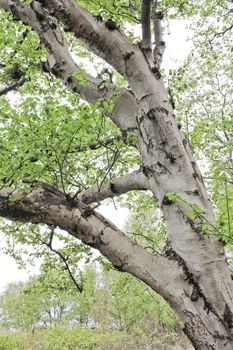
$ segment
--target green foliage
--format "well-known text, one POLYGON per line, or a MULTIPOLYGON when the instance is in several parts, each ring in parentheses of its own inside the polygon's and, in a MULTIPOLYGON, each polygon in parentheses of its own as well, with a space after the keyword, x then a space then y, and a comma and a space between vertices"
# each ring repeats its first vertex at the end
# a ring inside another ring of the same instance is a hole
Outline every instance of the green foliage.
POLYGON ((140 18, 140 1, 138 0, 131 1, 125 0, 112 1, 104 0, 99 1, 95 0, 91 2, 86 0, 77 1, 78 4, 86 8, 94 14, 94 15, 103 17, 101 19, 105 21, 110 18, 111 18, 119 24, 121 29, 126 29, 128 24, 134 24, 139 22, 140 18))
MULTIPOLYGON (((233 199, 233 145, 232 141, 233 129, 233 117, 231 109, 233 92, 232 87, 233 72, 232 67, 232 46, 230 38, 231 21, 228 11, 232 11, 228 2, 223 1, 213 12, 213 3, 208 1, 201 10, 198 6, 199 15, 193 17, 191 28, 194 33, 193 40, 193 50, 184 65, 177 71, 170 71, 170 85, 178 116, 178 121, 181 125, 187 140, 194 148, 195 158, 199 159, 207 186, 216 209, 218 227, 214 230, 216 235, 232 247, 233 199)), ((199 215, 196 209, 189 212, 191 219, 199 215)))
POLYGON ((11 283, 1 297, 1 326, 6 329, 18 329, 29 330, 33 327, 56 327, 60 325, 79 324, 86 324, 93 301, 95 281, 95 273, 93 269, 87 269, 82 275, 82 284, 83 292, 80 293, 67 275, 63 272, 50 267, 49 271, 44 269, 42 273, 37 277, 33 277, 27 283, 11 283))
POLYGON ((158 207, 153 198, 150 194, 140 194, 132 192, 127 195, 127 200, 129 204, 130 212, 130 216, 126 226, 126 231, 130 238, 143 246, 147 249, 153 252, 161 252, 166 239, 165 234, 166 230, 162 214, 158 207))
MULTIPOLYGON (((0 350, 63 350, 110 350, 108 349, 117 350, 140 349, 145 348, 146 344, 139 336, 135 336, 129 335, 124 332, 114 331, 101 331, 94 329, 87 329, 79 327, 71 329, 68 329, 60 326, 59 328, 42 330, 36 329, 34 333, 20 333, 4 334, 0 335, 0 350)), ((167 339, 165 344, 165 339, 158 337, 157 338, 157 345, 163 346, 164 344, 169 345, 174 345, 177 341, 177 337, 171 337, 167 339)), ((155 342, 152 346, 155 346, 155 342)))
MULTIPOLYGON (((63 272, 50 268, 48 271, 30 279, 28 283, 20 283, 10 284, 6 290, 1 296, 1 329, 18 331, 23 330, 28 331, 35 330, 31 344, 42 342, 44 349, 48 349, 52 346, 56 349, 61 349, 61 346, 79 346, 84 349, 106 342, 110 344, 117 342, 120 350, 121 339, 126 338, 126 344, 136 339, 139 344, 156 344, 166 342, 171 342, 178 339, 179 321, 165 301, 141 282, 128 274, 112 271, 98 272, 92 268, 86 268, 82 274, 83 292, 79 292, 63 272), (51 337, 46 335, 51 333, 60 340, 52 345, 51 337), (69 328, 77 325, 84 327, 71 332, 69 328), (90 327, 94 327, 100 335, 96 337, 90 327), (66 341, 68 336, 71 343, 66 341), (48 330, 54 327, 54 331, 48 330), (34 336, 38 334, 39 339, 34 336), (85 339, 87 334, 89 338, 85 339)), ((25 339, 18 334, 17 338, 11 335, 9 343, 15 342, 16 349, 21 349, 21 343, 25 339)), ((0 338, 0 350, 3 343, 7 347, 7 337, 0 338)), ((23 343, 26 349, 27 344, 23 343)))
POLYGON ((113 349, 120 350, 127 349, 127 346, 133 346, 133 340, 125 334, 121 332, 105 332, 99 333, 97 330, 81 328, 69 329, 60 327, 55 329, 39 330, 35 330, 35 334, 29 333, 17 333, 2 335, 0 335, 0 350, 36 350, 39 348, 45 350, 90 350, 94 349, 101 350, 113 349))
MULTIPOLYGON (((148 338, 156 336, 160 333, 170 333, 179 327, 179 321, 171 309, 165 301, 144 284, 128 274, 124 273, 119 273, 112 270, 105 273, 106 284, 102 290, 102 300, 106 306, 98 308, 104 310, 107 319, 106 324, 109 322, 110 316, 115 319, 116 324, 119 329, 132 333, 136 333, 140 330, 141 334, 144 334, 144 337, 148 338), (107 295, 103 298, 103 294, 107 295)), ((96 303, 94 307, 99 307, 96 303)))
POLYGON ((10 334, 1 334, 0 337, 0 349, 3 350, 29 350, 27 338, 27 334, 12 334, 8 333, 10 334))
POLYGON ((43 181, 51 184, 66 193, 70 193, 80 191, 88 185, 100 184, 108 180, 106 173, 110 166, 112 173, 116 168, 116 173, 121 173, 123 169, 119 160, 124 161, 124 157, 130 158, 129 153, 123 154, 125 146, 121 141, 117 140, 108 149, 101 146, 110 135, 117 136, 118 132, 111 121, 103 119, 109 109, 110 103, 99 103, 93 106, 88 106, 83 103, 77 103, 77 98, 65 92, 63 88, 56 85, 52 87, 48 87, 44 101, 38 94, 38 89, 36 95, 25 96, 21 103, 11 107, 6 99, 1 106, 1 131, 2 135, 0 146, 2 150, 1 167, 1 181, 5 185, 13 182, 25 186, 26 181, 35 187, 37 181, 43 181), (90 150, 89 145, 101 143, 95 152, 90 150), (54 96, 60 99, 64 92, 64 100, 60 106, 54 96), (16 136, 18 140, 17 146, 15 142, 16 136))

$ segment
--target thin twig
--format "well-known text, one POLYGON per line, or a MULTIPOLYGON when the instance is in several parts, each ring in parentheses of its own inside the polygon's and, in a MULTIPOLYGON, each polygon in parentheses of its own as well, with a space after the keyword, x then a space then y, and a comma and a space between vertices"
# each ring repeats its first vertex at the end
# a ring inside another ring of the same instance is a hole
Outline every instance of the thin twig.
POLYGON ((83 289, 83 287, 82 285, 80 286, 73 275, 68 263, 68 258, 63 256, 63 254, 59 251, 53 248, 52 245, 53 240, 54 236, 55 229, 56 228, 52 227, 50 233, 49 242, 47 242, 41 239, 39 235, 36 232, 36 236, 39 241, 43 245, 44 245, 51 250, 54 254, 58 255, 60 259, 61 259, 65 266, 65 271, 66 269, 68 273, 79 292, 82 293, 83 289))

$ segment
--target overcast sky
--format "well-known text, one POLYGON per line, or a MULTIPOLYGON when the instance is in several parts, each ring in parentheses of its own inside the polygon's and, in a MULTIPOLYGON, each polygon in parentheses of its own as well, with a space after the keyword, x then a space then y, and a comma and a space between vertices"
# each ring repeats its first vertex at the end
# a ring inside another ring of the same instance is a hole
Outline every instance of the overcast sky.
MULTIPOLYGON (((164 56, 163 63, 163 67, 166 69, 176 68, 180 66, 190 51, 191 47, 191 43, 187 42, 187 38, 190 33, 185 27, 185 23, 184 22, 173 20, 170 28, 171 34, 164 37, 166 44, 166 50, 164 56)), ((39 272, 39 264, 35 268, 30 267, 26 270, 19 270, 14 260, 11 258, 5 255, 0 251, 0 264, 1 268, 0 285, 0 292, 2 292, 8 283, 17 281, 21 280, 25 280, 31 275, 39 272)), ((128 213, 127 209, 119 208, 117 211, 114 206, 108 207, 103 205, 100 212, 104 215, 118 226, 118 227, 123 228, 125 222, 126 222, 128 213)), ((2 236, 0 242, 0 248, 5 244, 2 236)))

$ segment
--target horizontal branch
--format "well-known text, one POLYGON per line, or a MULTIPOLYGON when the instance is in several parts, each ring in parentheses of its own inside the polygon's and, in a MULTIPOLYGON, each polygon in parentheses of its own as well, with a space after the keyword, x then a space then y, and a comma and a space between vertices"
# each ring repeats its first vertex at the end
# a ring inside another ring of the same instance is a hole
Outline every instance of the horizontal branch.
POLYGON ((94 202, 100 202, 108 198, 113 198, 117 196, 121 195, 133 190, 148 190, 148 185, 146 176, 140 171, 135 171, 128 174, 120 177, 111 182, 108 187, 104 186, 102 187, 94 186, 88 189, 79 195, 80 200, 87 204, 90 204, 94 202))
POLYGON ((81 98, 90 103, 94 103, 100 98, 109 99, 114 94, 119 95, 115 100, 115 107, 109 117, 123 130, 136 127, 135 114, 136 116, 136 101, 133 95, 125 89, 118 88, 112 84, 100 88, 103 79, 93 77, 87 73, 76 64, 69 51, 69 48, 63 33, 60 29, 55 18, 51 16, 41 4, 37 1, 33 1, 32 7, 26 5, 17 0, 0 0, 0 7, 9 12, 17 19, 30 26, 39 36, 42 44, 46 49, 48 53, 48 62, 43 62, 42 69, 47 72, 50 72, 60 79, 72 92, 80 94, 81 98))
POLYGON ((122 140, 124 141, 124 136, 122 135, 121 137, 120 135, 118 136, 109 138, 105 140, 99 140, 96 142, 95 142, 80 146, 80 145, 75 146, 74 148, 75 149, 71 151, 72 153, 81 152, 89 150, 97 150, 102 147, 106 147, 109 145, 114 144, 114 142, 118 142, 122 140))
POLYGON ((0 216, 16 221, 46 224, 56 226, 82 241, 84 243, 99 250, 118 270, 129 272, 146 283, 166 298, 168 297, 169 293, 173 288, 173 284, 170 275, 179 282, 182 269, 174 261, 170 260, 165 256, 157 255, 151 253, 147 251, 141 246, 132 241, 112 223, 99 213, 98 213, 83 203, 79 201, 72 202, 72 205, 68 202, 63 194, 49 189, 44 188, 39 190, 33 190, 25 196, 12 189, 5 189, 0 190, 0 216))
POLYGON ((0 96, 6 95, 9 92, 15 90, 19 87, 23 85, 26 81, 26 79, 27 78, 23 77, 21 79, 14 83, 6 87, 1 90, 0 91, 0 96))

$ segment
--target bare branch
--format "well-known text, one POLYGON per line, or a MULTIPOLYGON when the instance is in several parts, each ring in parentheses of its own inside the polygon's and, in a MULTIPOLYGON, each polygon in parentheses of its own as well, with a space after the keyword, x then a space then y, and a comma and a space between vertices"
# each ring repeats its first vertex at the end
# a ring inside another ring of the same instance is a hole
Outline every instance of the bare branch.
POLYGON ((6 87, 1 90, 0 91, 0 96, 2 96, 6 94, 11 91, 15 90, 19 87, 23 85, 26 81, 26 79, 27 78, 23 77, 21 79, 14 83, 6 87))
MULTIPOLYGON (((218 37, 225 36, 225 35, 227 32, 232 30, 233 28, 233 24, 231 25, 222 31, 220 32, 215 33, 211 39, 210 38, 210 43, 212 43, 216 37, 218 37)), ((233 10, 229 11, 232 12, 233 10)))
POLYGON ((113 198, 117 196, 121 195, 133 190, 148 190, 148 185, 146 176, 139 170, 120 177, 116 179, 110 183, 109 187, 102 187, 94 186, 88 189, 79 195, 80 200, 87 204, 90 204, 94 202, 100 202, 108 198, 113 198))
POLYGON ((52 245, 53 241, 54 233, 55 228, 53 226, 51 229, 49 240, 49 242, 47 242, 41 239, 38 233, 36 236, 38 240, 41 244, 45 246, 52 252, 58 256, 63 263, 66 271, 67 271, 72 281, 79 292, 82 293, 83 291, 83 286, 77 282, 73 273, 72 272, 68 263, 68 259, 58 250, 53 247, 52 245))
MULTIPOLYGON (((28 195, 23 195, 13 189, 5 189, 0 190, 0 215, 11 220, 25 222, 40 223, 57 226, 80 240, 84 243, 99 250, 118 270, 129 272, 149 285, 166 298, 173 289, 173 285, 170 276, 180 281, 182 270, 176 262, 164 256, 153 254, 147 251, 141 246, 132 241, 112 223, 104 217, 80 201, 75 201, 71 206, 62 193, 48 191, 44 188, 40 190, 33 190, 28 195)), ((179 284, 180 292, 183 290, 183 284, 179 284)))
POLYGON ((142 3, 141 17, 142 31, 142 48, 147 50, 151 51, 151 0, 143 0, 142 3))
POLYGON ((155 40, 155 46, 153 54, 154 54, 154 60, 157 67, 158 68, 159 68, 162 62, 164 52, 166 47, 163 39, 163 35, 162 31, 161 22, 163 18, 163 13, 159 11, 158 12, 154 11, 153 14, 153 21, 155 40))

